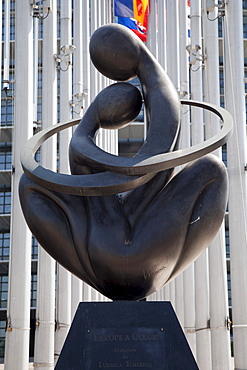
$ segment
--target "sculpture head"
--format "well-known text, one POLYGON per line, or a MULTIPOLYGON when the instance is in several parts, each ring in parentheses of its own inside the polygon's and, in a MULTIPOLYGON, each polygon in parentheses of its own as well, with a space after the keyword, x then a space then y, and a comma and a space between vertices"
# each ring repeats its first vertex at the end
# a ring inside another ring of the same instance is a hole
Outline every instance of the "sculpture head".
POLYGON ((100 92, 97 96, 94 102, 94 106, 97 111, 97 115, 100 122, 100 127, 108 129, 118 129, 124 127, 135 119, 139 113, 142 106, 142 98, 141 94, 138 89, 134 86, 130 84, 126 83, 118 83, 109 86, 100 92))
POLYGON ((96 30, 92 36, 90 42, 90 51, 91 59, 96 68, 104 75, 107 77, 117 81, 127 81, 136 77, 142 48, 142 43, 135 34, 128 29, 117 24, 108 24, 110 25, 103 26, 96 30))

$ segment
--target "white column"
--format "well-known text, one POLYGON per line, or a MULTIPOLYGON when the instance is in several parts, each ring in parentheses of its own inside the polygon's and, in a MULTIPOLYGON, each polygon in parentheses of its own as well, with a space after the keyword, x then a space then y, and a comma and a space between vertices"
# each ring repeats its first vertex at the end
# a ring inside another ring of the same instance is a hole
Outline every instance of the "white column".
MULTIPOLYGON (((107 130, 109 131, 108 136, 109 144, 108 148, 110 151, 110 153, 117 155, 118 153, 118 130, 107 130)), ((108 0, 105 5, 105 22, 106 24, 114 22, 113 21, 113 7, 112 0, 108 0)), ((113 81, 109 79, 106 79, 106 84, 108 85, 112 83, 113 83, 113 81)))
MULTIPOLYGON (((189 344, 194 356, 196 356, 196 345, 195 322, 195 293, 194 270, 194 264, 192 264, 183 272, 184 298, 184 331, 189 344)), ((189 99, 189 77, 188 54, 185 47, 189 44, 188 31, 188 17, 187 0, 180 1, 179 14, 180 40, 180 93, 183 99, 189 99)), ((189 106, 184 105, 182 109, 182 121, 180 141, 180 148, 186 148, 190 146, 190 123, 189 106)))
MULTIPOLYGON (((100 0, 98 0, 95 9, 95 27, 96 29, 100 27, 102 24, 102 1, 100 0)), ((96 144, 101 148, 103 149, 105 144, 105 138, 104 129, 100 128, 98 132, 96 140, 96 144)), ((96 96, 102 89, 102 83, 103 77, 101 73, 97 72, 96 75, 96 92, 95 90, 96 96)), ((97 301, 99 298, 98 293, 96 293, 97 299, 96 297, 97 301)))
POLYGON ((175 311, 176 309, 176 305, 175 307, 176 301, 175 286, 175 280, 172 280, 169 284, 169 288, 170 300, 174 309, 175 311))
MULTIPOLYGON (((82 56, 83 60, 82 71, 83 74, 82 79, 82 91, 88 95, 85 98, 84 113, 90 104, 91 100, 90 96, 91 92, 90 83, 90 60, 89 49, 90 33, 89 4, 89 0, 85 0, 82 2, 82 56)), ((83 283, 82 288, 82 301, 91 301, 91 287, 85 283, 83 283)))
POLYGON ((34 42, 33 48, 34 48, 33 70, 33 121, 36 122, 37 120, 37 108, 38 88, 38 41, 38 35, 39 31, 38 30, 39 22, 38 18, 34 18, 33 20, 34 42))
MULTIPOLYGON (((91 101, 94 99, 98 92, 98 80, 97 75, 98 77, 98 72, 92 63, 91 64, 90 82, 91 88, 91 101)), ((98 8, 98 0, 91 0, 91 15, 90 34, 92 35, 94 31, 98 28, 97 16, 98 8)))
POLYGON ((246 353, 247 343, 247 249, 246 203, 247 205, 246 182, 246 173, 245 169, 246 161, 246 124, 244 78, 244 73, 243 32, 242 1, 237 1, 229 0, 225 6, 226 14, 224 21, 224 49, 225 85, 225 108, 232 114, 235 125, 233 134, 227 144, 228 171, 230 180, 229 189, 229 218, 230 254, 232 301, 233 333, 234 343, 234 357, 236 369, 247 369, 247 357, 246 353))
MULTIPOLYGON (((209 313, 209 293, 208 260, 208 252, 207 250, 195 261, 195 296, 196 318, 197 362, 200 369, 204 370, 211 369, 211 353, 210 332, 208 327, 209 313)), ((192 46, 197 45, 201 46, 201 0, 191 0, 191 42, 192 46)), ((202 78, 202 62, 197 60, 195 64, 191 66, 191 98, 194 100, 203 101, 202 78)), ((192 138, 193 144, 194 144, 204 141, 203 117, 203 113, 201 109, 192 109, 192 138)))
POLYGON ((166 51, 167 47, 166 42, 166 20, 167 22, 166 15, 166 5, 164 0, 158 0, 157 7, 158 5, 158 58, 157 58, 162 67, 163 67, 165 71, 167 68, 166 51))
MULTIPOLYGON (((101 89, 101 76, 97 69, 96 69, 92 63, 91 64, 91 75, 90 73, 91 78, 90 82, 91 88, 91 100, 93 100, 97 95, 101 89)), ((91 0, 91 35, 93 34, 96 29, 100 26, 100 11, 101 5, 99 0, 91 0)), ((100 147, 102 147, 102 129, 100 128, 97 134, 96 140, 96 144, 100 147)), ((96 301, 97 299, 98 301, 98 293, 96 290, 92 289, 92 300, 96 301)))
MULTIPOLYGON (((98 87, 99 79, 99 73, 92 63, 91 62, 90 69, 90 82, 91 92, 90 96, 91 98, 91 102, 95 98, 99 91, 99 85, 98 87)), ((91 0, 91 19, 90 30, 91 36, 95 30, 99 27, 99 16, 98 12, 99 6, 99 1, 97 0, 91 0)), ((91 293, 91 297, 92 301, 97 301, 98 299, 98 292, 94 289, 92 288, 90 289, 91 293)), ((102 141, 102 129, 100 129, 96 139, 96 143, 100 146, 102 141)))
MULTIPOLYGON (((8 81, 9 79, 9 68, 10 48, 10 0, 5 0, 4 7, 4 43, 3 68, 4 66, 3 75, 3 80, 8 81)), ((9 88, 9 84, 4 82, 3 86, 7 89, 9 88)))
POLYGON ((177 91, 179 91, 179 84, 180 80, 179 75, 180 74, 179 67, 179 28, 178 5, 178 0, 168 0, 167 3, 167 72, 177 91))
MULTIPOLYGON (((154 56, 156 59, 157 57, 157 1, 155 0, 149 2, 149 13, 148 20, 147 41, 147 46, 150 51, 154 56)), ((160 291, 153 293, 151 299, 154 301, 159 301, 160 299, 160 291)), ((145 119, 147 117, 144 117, 144 139, 145 139, 147 131, 147 123, 145 119)))
POLYGON ((83 78, 82 91, 88 95, 86 97, 85 95, 84 111, 87 109, 90 103, 90 61, 89 48, 90 34, 89 13, 89 0, 85 0, 82 2, 82 17, 81 21, 82 25, 82 56, 83 60, 82 67, 83 78))
MULTIPOLYGON (((54 368, 54 342, 55 320, 55 262, 42 247, 39 247, 37 293, 36 318, 36 322, 34 364, 41 369, 46 370, 54 368)), ((49 14, 47 18, 43 23, 43 38, 42 61, 42 130, 57 123, 57 73, 56 66, 53 55, 57 53, 57 9, 56 0, 53 0, 53 12, 49 14)), ((57 166, 56 158, 57 156, 57 137, 54 136, 41 146, 41 162, 43 166, 56 172, 57 166)))
POLYGON ((149 9, 150 9, 149 13, 149 17, 147 35, 147 46, 151 53, 156 57, 157 57, 157 1, 155 0, 149 2, 149 9))
MULTIPOLYGON (((107 23, 106 18, 106 4, 104 0, 99 1, 99 5, 98 14, 100 14, 99 23, 100 21, 100 26, 103 25, 105 25, 107 23)), ((110 139, 109 141, 110 130, 103 129, 102 132, 102 139, 101 148, 107 151, 111 150, 110 149, 110 139)), ((108 82, 109 79, 102 75, 100 75, 99 82, 99 91, 100 91, 106 87, 109 83, 108 82)), ((100 300, 102 300, 102 296, 100 294, 99 296, 100 300)))
POLYGON ((195 322, 196 318, 195 317, 195 285, 194 276, 195 278, 194 269, 194 264, 192 264, 183 272, 184 292, 184 328, 185 334, 195 359, 197 354, 196 345, 196 341, 195 322))
POLYGON ((175 286, 175 309, 177 317, 179 320, 181 326, 184 327, 184 289, 183 278, 183 274, 181 274, 174 280, 175 286))
MULTIPOLYGON (((167 72, 177 91, 177 93, 180 89, 180 72, 179 63, 180 59, 179 36, 179 4, 177 0, 168 0, 167 3, 167 72)), ((177 314, 181 324, 183 324, 184 319, 183 300, 183 277, 181 274, 178 278, 170 283, 170 298, 172 302, 177 314)))
MULTIPOLYGON (((82 86, 83 92, 87 94, 85 97, 85 104, 84 113, 91 102, 91 98, 90 75, 90 58, 89 51, 90 31, 89 4, 89 0, 84 0, 82 3, 82 23, 82 51, 83 65, 82 63, 83 81, 82 86)), ((92 288, 87 284, 83 282, 82 289, 82 301, 91 301, 91 294, 92 288)))
MULTIPOLYGON (((107 152, 111 152, 112 148, 112 140, 115 140, 114 136, 112 136, 113 132, 111 131, 115 131, 117 130, 112 130, 102 129, 101 135, 102 139, 101 144, 101 148, 107 151, 107 152)), ((98 10, 98 14, 101 13, 101 16, 99 20, 100 24, 101 25, 108 24, 110 21, 110 15, 109 10, 105 1, 106 0, 101 0, 99 3, 100 8, 98 10)), ((110 80, 104 76, 102 75, 101 74, 99 81, 101 81, 101 85, 99 82, 99 89, 101 90, 110 84, 110 80)), ((102 295, 98 295, 101 301, 103 299, 102 295)), ((108 4, 109 6, 109 1, 108 4)))
POLYGON ((11 244, 9 270, 9 283, 7 317, 8 321, 6 336, 5 359, 5 369, 12 370, 18 366, 18 369, 25 370, 28 368, 29 356, 29 337, 30 315, 30 292, 31 270, 31 234, 26 224, 19 204, 18 185, 20 177, 23 173, 20 162, 20 152, 25 143, 33 135, 33 24, 33 19, 31 13, 31 7, 28 0, 24 0, 21 2, 16 2, 16 33, 15 53, 16 57, 15 64, 15 106, 14 125, 13 158, 12 193, 11 226, 11 244))
MULTIPOLYGON (((209 248, 209 270, 210 314, 211 344, 212 364, 212 368, 216 370, 226 369, 230 369, 230 334, 227 328, 227 317, 229 316, 228 307, 226 260, 224 222, 209 248)), ((220 106, 219 60, 218 37, 218 21, 209 21, 206 12, 206 0, 204 0, 204 52, 207 57, 205 60, 205 100, 210 103, 220 106)), ((206 124, 206 134, 207 138, 211 137, 220 131, 220 123, 218 118, 212 114, 205 114, 206 124)), ((214 12, 210 13, 210 19, 215 19, 219 10, 215 8, 214 12)), ((221 148, 214 153, 221 158, 221 148)))
MULTIPOLYGON (((167 72, 177 91, 179 91, 179 84, 180 80, 179 75, 179 30, 178 7, 178 0, 167 0, 167 20, 166 18, 167 25, 167 72)), ((172 303, 175 310, 178 308, 178 315, 180 320, 183 321, 183 306, 180 302, 180 299, 183 294, 183 285, 181 284, 176 286, 175 280, 170 283, 170 299, 172 303), (178 298, 178 304, 176 307, 176 298, 178 298)))
MULTIPOLYGON (((83 92, 83 45, 82 40, 83 36, 82 15, 83 15, 82 10, 83 5, 81 1, 75 1, 74 3, 73 30, 74 28, 73 37, 73 42, 76 47, 73 58, 73 99, 75 103, 78 101, 77 94, 81 100, 80 96, 83 92)), ((77 276, 72 275, 71 298, 71 318, 73 319, 75 313, 77 309, 78 305, 82 300, 82 281, 76 277, 77 276)), ((73 108, 73 118, 78 118, 82 117, 83 111, 78 105, 73 108)), ((83 97, 83 105, 84 105, 85 100, 83 97)))
MULTIPOLYGON (((60 354, 61 350, 68 332, 71 321, 71 274, 60 265, 58 263, 57 268, 57 288, 56 311, 56 319, 55 352, 56 359, 60 354)), ((61 67, 65 72, 61 70, 60 73, 60 121, 64 122, 71 119, 71 108, 69 102, 72 98, 72 71, 71 65, 67 67, 63 61, 61 67)), ((72 44, 71 33, 71 13, 72 5, 71 0, 61 2, 61 10, 60 23, 61 33, 60 46, 70 45, 72 44)), ((60 167, 59 169, 61 173, 69 173, 68 148, 72 132, 71 128, 63 131, 59 135, 59 149, 60 167)))

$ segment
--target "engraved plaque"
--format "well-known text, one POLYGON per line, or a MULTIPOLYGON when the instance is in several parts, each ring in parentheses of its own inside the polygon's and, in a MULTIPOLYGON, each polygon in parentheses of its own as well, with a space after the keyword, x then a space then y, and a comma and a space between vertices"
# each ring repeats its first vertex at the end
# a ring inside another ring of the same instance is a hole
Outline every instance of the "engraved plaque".
POLYGON ((163 328, 159 328, 131 327, 133 328, 109 329, 105 328, 93 329, 87 333, 86 357, 87 359, 87 368, 90 369, 117 368, 127 369, 134 368, 142 368, 159 370, 163 369, 163 365, 165 361, 165 333, 163 328))

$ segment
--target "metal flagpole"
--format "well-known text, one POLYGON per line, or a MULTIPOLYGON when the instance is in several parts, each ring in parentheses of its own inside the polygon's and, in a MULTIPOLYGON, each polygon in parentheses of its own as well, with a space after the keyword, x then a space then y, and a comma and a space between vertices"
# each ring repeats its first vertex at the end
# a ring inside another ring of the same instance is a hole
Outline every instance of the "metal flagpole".
MULTIPOLYGON (((179 29, 178 6, 178 0, 168 0, 167 3, 167 66, 167 73, 174 85, 178 93, 180 80, 179 73, 180 75, 179 66, 179 29)), ((183 323, 183 305, 181 300, 183 295, 183 285, 178 281, 182 279, 180 276, 176 284, 175 280, 169 283, 170 289, 170 299, 177 313, 181 323, 183 323), (175 300, 178 299, 178 302, 175 300)))
POLYGON ((164 70, 167 70, 167 66, 166 49, 167 49, 166 42, 166 5, 164 0, 158 0, 158 58, 157 58, 164 70))
MULTIPOLYGON (((82 6, 83 6, 81 1, 74 1, 73 18, 73 42, 76 47, 73 57, 73 95, 72 100, 73 118, 78 118, 82 117, 83 112, 84 98, 82 85, 83 71, 83 62, 82 40, 83 36, 82 23, 82 6)), ((72 320, 77 309, 78 305, 82 300, 82 281, 76 277, 77 276, 72 275, 71 300, 71 318, 72 320)))
MULTIPOLYGON (((91 101, 94 99, 98 92, 98 81, 97 76, 98 72, 95 67, 91 64, 90 80, 91 88, 91 101)), ((97 19, 97 11, 98 7, 97 6, 98 1, 96 0, 91 0, 91 16, 90 31, 90 35, 92 35, 95 30, 96 30, 98 26, 97 19)))
MULTIPOLYGON (((209 275, 210 309, 211 350, 212 360, 212 368, 217 370, 226 369, 230 369, 230 334, 227 325, 227 319, 229 315, 228 308, 227 285, 226 259, 225 246, 225 239, 224 222, 219 231, 209 248, 209 275)), ((204 11, 203 15, 204 19, 204 54, 207 56, 205 60, 205 100, 210 103, 220 106, 219 58, 218 37, 218 22, 217 18, 218 8, 215 7, 213 12, 207 13, 207 7, 206 0, 204 0, 203 5, 204 11), (209 19, 215 19, 211 22, 209 19)), ((220 129, 220 123, 216 116, 211 114, 205 114, 206 132, 206 137, 209 138, 216 134, 220 129)), ((222 151, 219 149, 214 154, 222 158, 222 151)))
MULTIPOLYGON (((110 152, 113 154, 117 155, 118 153, 118 130, 110 130, 110 152)), ((113 0, 108 0, 106 3, 106 23, 114 23, 114 15, 113 0)), ((113 81, 109 79, 108 78, 108 83, 113 83, 113 81)))
MULTIPOLYGON (((96 18, 96 29, 100 27, 102 24, 102 1, 100 0, 97 3, 97 8, 95 16, 96 18)), ((105 144, 105 134, 104 129, 100 128, 98 132, 96 142, 99 147, 103 149, 105 144)), ((97 89, 96 94, 97 94, 102 90, 103 86, 103 78, 102 74, 97 72, 97 89)), ((98 291, 97 294, 97 301, 99 297, 98 291)))
POLYGON ((12 192, 11 197, 12 201, 11 214, 11 244, 9 268, 9 287, 8 294, 7 325, 5 351, 5 369, 12 370, 18 366, 18 369, 23 370, 28 369, 29 355, 30 302, 31 252, 31 234, 23 217, 19 202, 18 189, 19 180, 23 172, 20 163, 20 152, 25 143, 33 135, 33 25, 32 10, 29 0, 24 0, 21 2, 16 2, 15 37, 15 53, 16 57, 15 66, 15 79, 14 130, 13 151, 12 192))
MULTIPOLYGON (((157 30, 157 1, 155 0, 153 1, 149 1, 149 15, 148 24, 147 37, 147 41, 146 45, 155 58, 157 58, 158 49, 157 30)), ((152 296, 152 300, 159 301, 162 299, 161 296, 161 291, 156 291, 152 296)), ((146 117, 144 117, 144 140, 147 132, 147 126, 146 117)))
MULTIPOLYGON (((89 5, 89 0, 85 0, 82 2, 82 21, 81 19, 82 25, 82 57, 83 61, 82 66, 82 91, 85 95, 84 104, 85 104, 84 109, 84 113, 90 104, 91 100, 90 95, 91 97, 90 76, 90 59, 89 52, 90 30, 89 5)), ((82 301, 91 301, 91 294, 92 290, 90 286, 83 282, 82 289, 82 301)))
POLYGON ((90 61, 89 50, 90 32, 89 11, 89 0, 85 0, 82 2, 82 20, 81 18, 82 26, 82 61, 83 59, 82 68, 82 82, 83 80, 82 87, 82 91, 85 95, 84 104, 84 111, 87 109, 90 103, 90 61))
MULTIPOLYGON (((183 297, 184 313, 184 328, 185 334, 194 356, 196 356, 196 346, 195 323, 195 293, 194 270, 194 264, 192 264, 183 272, 183 277, 184 293, 183 297)), ((189 15, 189 10, 187 6, 187 0, 181 0, 179 6, 179 15, 180 37, 180 96, 184 99, 189 99, 189 67, 188 54, 185 47, 189 44, 190 40, 188 33, 190 31, 188 15, 189 15)), ((181 132, 180 147, 185 148, 190 146, 190 114, 187 106, 182 106, 182 121, 181 132)))
MULTIPOLYGON (((211 369, 211 353, 210 332, 208 323, 209 321, 209 299, 208 254, 207 250, 195 261, 195 297, 196 319, 197 360, 199 368, 204 370, 211 369)), ((191 38, 190 61, 195 63, 191 65, 191 98, 199 101, 203 101, 202 73, 201 50, 201 1, 195 0, 191 0, 191 11, 190 15, 191 19, 191 38), (193 60, 195 53, 196 55, 195 60, 193 60)), ((195 144, 204 141, 203 111, 196 108, 192 110, 192 142, 195 144)))
MULTIPOLYGON (((55 359, 59 356, 71 322, 71 274, 58 264, 57 267, 57 287, 56 310, 56 323, 55 346, 55 359)), ((69 103, 72 98, 72 68, 68 61, 62 61, 60 64, 60 122, 64 122, 71 119, 71 107, 69 103)), ((71 0, 66 1, 61 1, 60 8, 61 6, 61 13, 60 20, 61 30, 60 47, 64 48, 64 54, 67 54, 72 43, 71 34, 71 15, 72 4, 71 0)), ((59 154, 60 162, 59 171, 62 173, 69 173, 68 148, 72 133, 72 129, 68 129, 61 132, 59 136, 59 154)), ((71 54, 67 57, 70 58, 71 54)), ((63 50, 60 50, 62 54, 63 50)))
MULTIPOLYGON (((55 317, 55 261, 47 253, 43 248, 39 247, 38 260, 37 300, 36 309, 36 322, 35 343, 34 364, 44 370, 53 369, 54 365, 54 339, 55 317)), ((55 62, 53 56, 57 51, 57 16, 56 1, 53 1, 53 10, 43 22, 43 39, 42 62, 42 130, 57 123, 57 74, 55 62)), ((56 155, 57 147, 56 135, 42 146, 41 151, 41 162, 45 167, 56 171, 56 155)))
POLYGON ((229 220, 230 254, 231 282, 234 353, 235 369, 243 369, 247 368, 247 285, 247 236, 246 213, 247 196, 246 177, 246 123, 244 77, 243 25, 242 1, 237 1, 229 0, 225 6, 224 29, 224 60, 225 102, 225 107, 232 114, 235 124, 233 134, 227 144, 227 158, 229 178, 229 220))
MULTIPOLYGON (((99 91, 99 73, 92 63, 91 62, 90 69, 90 75, 91 97, 91 102, 95 98, 99 91)), ((91 25, 90 23, 91 35, 92 35, 95 30, 99 27, 99 16, 98 12, 99 8, 99 4, 98 0, 91 0, 91 25)), ((102 141, 102 129, 100 128, 97 135, 96 140, 96 144, 100 146, 102 141)), ((98 299, 98 293, 95 289, 91 288, 91 300, 93 301, 97 301, 98 299)))
POLYGON ((4 34, 3 61, 3 87, 7 89, 9 88, 9 68, 10 48, 10 0, 5 0, 4 7, 4 34))
POLYGON ((149 12, 149 23, 147 33, 147 46, 148 48, 154 56, 156 59, 157 57, 157 31, 156 33, 157 27, 157 1, 155 0, 149 2, 150 11, 149 12))

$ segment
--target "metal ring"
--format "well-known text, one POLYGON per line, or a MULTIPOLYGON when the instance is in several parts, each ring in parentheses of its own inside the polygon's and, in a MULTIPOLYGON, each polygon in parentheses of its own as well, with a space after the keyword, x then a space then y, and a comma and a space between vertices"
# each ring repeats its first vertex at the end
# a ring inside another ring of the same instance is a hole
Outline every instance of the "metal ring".
POLYGON ((114 194, 130 190, 142 185, 148 181, 158 172, 184 164, 207 154, 213 151, 224 144, 230 136, 233 128, 233 119, 229 112, 224 109, 213 104, 188 100, 181 100, 181 104, 199 107, 210 111, 216 114, 223 122, 223 127, 217 134, 203 142, 184 149, 180 149, 172 152, 156 155, 140 161, 134 164, 126 165, 122 167, 112 165, 112 158, 117 156, 109 155, 111 160, 103 163, 97 162, 104 170, 107 169, 111 171, 87 175, 70 175, 57 173, 44 168, 35 161, 34 156, 36 152, 43 142, 56 133, 70 127, 78 124, 80 120, 77 119, 55 125, 38 133, 28 140, 21 153, 21 161, 23 169, 26 175, 37 184, 48 189, 59 192, 76 195, 95 196, 114 194))

